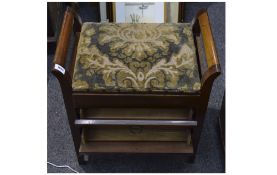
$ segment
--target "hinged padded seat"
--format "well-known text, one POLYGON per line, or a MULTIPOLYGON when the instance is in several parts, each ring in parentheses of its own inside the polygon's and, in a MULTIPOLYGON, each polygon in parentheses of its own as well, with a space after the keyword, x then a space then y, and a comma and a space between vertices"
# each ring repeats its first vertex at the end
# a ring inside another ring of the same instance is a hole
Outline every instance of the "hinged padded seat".
POLYGON ((84 23, 80 34, 72 83, 73 91, 96 92, 175 92, 194 93, 199 91, 201 87, 196 57, 196 53, 192 31, 189 24, 180 23, 176 24, 130 24, 124 23, 120 24, 110 23, 84 23))

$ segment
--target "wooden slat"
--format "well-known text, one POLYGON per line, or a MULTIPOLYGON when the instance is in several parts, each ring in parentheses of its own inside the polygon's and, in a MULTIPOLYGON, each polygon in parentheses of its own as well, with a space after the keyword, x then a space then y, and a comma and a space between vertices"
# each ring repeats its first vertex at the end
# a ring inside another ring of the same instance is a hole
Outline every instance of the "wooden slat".
POLYGON ((118 94, 110 93, 83 93, 73 92, 74 104, 75 108, 80 108, 103 107, 152 107, 152 108, 156 107, 167 108, 188 107, 198 105, 201 98, 199 93, 194 95, 186 95, 158 94, 132 93, 134 94, 128 93, 129 94, 123 93, 116 93, 118 94))
POLYGON ((85 144, 81 144, 79 151, 81 153, 184 153, 191 154, 193 153, 193 149, 192 145, 187 145, 186 143, 180 142, 90 142, 85 144))
POLYGON ((164 119, 173 120, 191 120, 192 116, 192 112, 193 113, 191 109, 181 108, 93 108, 89 109, 83 110, 81 112, 81 117, 84 118, 105 119, 145 119, 154 120, 158 119, 160 120, 164 119))

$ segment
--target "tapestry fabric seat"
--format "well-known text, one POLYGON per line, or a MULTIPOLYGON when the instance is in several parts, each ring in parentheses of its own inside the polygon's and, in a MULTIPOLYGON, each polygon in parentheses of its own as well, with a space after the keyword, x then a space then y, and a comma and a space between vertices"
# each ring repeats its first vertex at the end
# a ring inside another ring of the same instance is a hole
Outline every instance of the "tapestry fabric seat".
POLYGON ((75 65, 72 82, 73 91, 90 92, 177 92, 192 93, 199 92, 201 86, 196 56, 196 52, 191 29, 190 24, 182 23, 169 23, 159 24, 155 23, 151 24, 141 23, 90 23, 83 23, 78 45, 75 65))

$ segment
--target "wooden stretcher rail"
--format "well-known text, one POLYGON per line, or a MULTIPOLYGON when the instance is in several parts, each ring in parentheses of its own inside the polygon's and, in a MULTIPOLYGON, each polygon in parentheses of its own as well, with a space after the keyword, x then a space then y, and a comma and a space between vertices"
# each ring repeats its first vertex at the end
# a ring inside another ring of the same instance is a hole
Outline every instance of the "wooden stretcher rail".
POLYGON ((197 121, 193 121, 175 120, 112 120, 104 119, 106 120, 92 119, 77 119, 79 120, 75 120, 75 124, 80 126, 84 126, 103 125, 140 125, 165 126, 197 126, 197 121))

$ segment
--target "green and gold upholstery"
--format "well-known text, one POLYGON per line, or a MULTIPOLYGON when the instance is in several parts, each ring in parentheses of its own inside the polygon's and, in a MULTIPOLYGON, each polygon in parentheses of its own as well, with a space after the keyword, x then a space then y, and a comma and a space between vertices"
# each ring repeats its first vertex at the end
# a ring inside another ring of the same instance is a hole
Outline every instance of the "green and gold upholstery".
POLYGON ((189 24, 180 23, 176 24, 169 23, 161 24, 150 24, 138 23, 134 24, 124 23, 84 23, 80 34, 73 77, 72 87, 74 91, 99 92, 182 92, 189 93, 198 92, 201 87, 196 57, 196 52, 191 29, 189 24))

